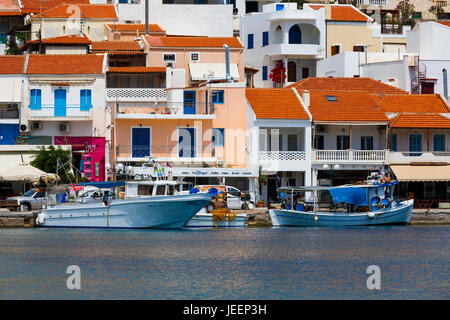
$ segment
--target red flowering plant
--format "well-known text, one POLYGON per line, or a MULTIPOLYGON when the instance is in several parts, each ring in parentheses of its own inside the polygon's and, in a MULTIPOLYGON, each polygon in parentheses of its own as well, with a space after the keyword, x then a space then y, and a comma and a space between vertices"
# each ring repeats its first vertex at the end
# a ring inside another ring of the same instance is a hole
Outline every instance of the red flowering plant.
POLYGON ((282 60, 279 60, 276 65, 271 71, 269 75, 269 78, 278 86, 277 84, 281 84, 280 87, 285 82, 286 76, 286 69, 282 60))

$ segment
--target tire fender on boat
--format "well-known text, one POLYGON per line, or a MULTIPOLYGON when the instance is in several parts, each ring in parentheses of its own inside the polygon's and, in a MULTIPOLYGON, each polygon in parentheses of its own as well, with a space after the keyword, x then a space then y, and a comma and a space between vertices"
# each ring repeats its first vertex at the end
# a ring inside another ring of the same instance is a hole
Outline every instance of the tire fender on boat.
POLYGON ((38 214, 38 215, 36 219, 36 224, 39 225, 43 225, 45 220, 45 219, 42 213, 38 214))
POLYGON ((369 212, 368 215, 369 218, 374 218, 375 217, 375 213, 373 212, 369 212))

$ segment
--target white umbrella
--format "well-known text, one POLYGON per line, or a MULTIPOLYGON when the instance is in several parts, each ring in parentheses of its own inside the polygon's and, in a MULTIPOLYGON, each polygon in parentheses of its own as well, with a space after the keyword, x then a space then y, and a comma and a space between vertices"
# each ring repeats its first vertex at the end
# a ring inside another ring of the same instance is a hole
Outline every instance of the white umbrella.
POLYGON ((42 177, 52 181, 60 180, 57 174, 47 173, 35 167, 34 167, 27 163, 20 163, 18 166, 0 173, 0 180, 11 181, 24 181, 37 182, 42 177))

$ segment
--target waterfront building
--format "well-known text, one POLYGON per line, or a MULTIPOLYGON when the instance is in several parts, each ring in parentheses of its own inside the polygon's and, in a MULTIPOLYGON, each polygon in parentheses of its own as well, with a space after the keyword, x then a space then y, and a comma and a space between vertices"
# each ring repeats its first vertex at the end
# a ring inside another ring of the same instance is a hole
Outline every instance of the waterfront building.
POLYGON ((57 37, 49 38, 42 39, 41 41, 37 40, 30 40, 20 47, 20 50, 26 53, 56 54, 85 54, 89 53, 89 49, 91 42, 87 36, 83 34, 76 34, 72 35, 62 36, 57 37))
POLYGON ((25 79, 20 116, 20 143, 24 144, 55 145, 71 145, 76 168, 86 176, 94 181, 103 181, 105 177, 105 138, 106 132, 105 105, 105 84, 106 56, 93 54, 75 55, 27 55, 24 69, 25 79))
POLYGON ((266 202, 277 202, 277 193, 276 188, 282 186, 290 186, 311 185, 311 115, 296 89, 292 88, 288 89, 248 88, 246 92, 246 97, 253 121, 253 127, 251 139, 251 162, 261 168, 260 174, 266 177, 266 181, 261 183, 261 199, 266 202))
POLYGON ((446 200, 450 199, 449 185, 450 187, 450 109, 447 102, 440 94, 424 94, 418 95, 397 94, 375 96, 380 102, 381 107, 390 120, 390 129, 388 141, 389 151, 389 165, 393 173, 400 182, 400 192, 404 193, 413 192, 418 205, 425 199, 435 199, 446 200))
POLYGON ((115 6, 108 4, 60 4, 47 10, 39 14, 32 15, 30 18, 31 28, 31 40, 39 40, 39 33, 42 39, 77 34, 84 34, 92 41, 101 41, 105 40, 105 24, 117 23, 119 20, 115 6))
POLYGON ((245 45, 245 63, 247 67, 255 68, 261 70, 254 75, 254 86, 269 88, 275 86, 269 76, 272 69, 281 62, 287 70, 286 84, 292 83, 305 78, 316 76, 316 67, 317 61, 325 56, 326 40, 325 9, 315 10, 307 6, 302 10, 297 10, 297 3, 274 3, 263 6, 263 12, 250 13, 240 18, 240 35, 245 45))
POLYGON ((24 85, 25 77, 23 72, 25 60, 25 56, 0 56, 0 137, 0 145, 12 145, 16 144, 16 138, 19 134, 19 116, 22 105, 22 99, 24 92, 24 85))
POLYGON ((257 176, 257 169, 249 166, 248 155, 249 149, 246 136, 247 122, 245 99, 244 68, 243 48, 238 38, 226 37, 158 37, 150 36, 141 36, 147 61, 146 66, 130 65, 119 67, 109 67, 107 74, 107 86, 106 93, 108 108, 111 112, 112 141, 111 168, 116 168, 120 163, 125 170, 123 176, 131 175, 140 178, 153 176, 155 172, 151 164, 155 163, 169 171, 172 177, 191 181, 198 184, 226 184, 235 186, 243 190, 254 188, 254 181, 257 176), (227 74, 226 52, 224 45, 229 47, 229 74, 227 74))
MULTIPOLYGON (((114 41, 118 40, 123 41, 133 41, 141 37, 139 36, 145 34, 146 29, 145 24, 137 23, 115 23, 113 24, 105 24, 105 30, 106 40, 110 41, 114 41)), ((165 29, 161 25, 157 24, 149 24, 148 31, 148 35, 161 36, 166 36, 165 29)))
POLYGON ((14 28, 14 27, 18 26, 24 22, 23 14, 20 8, 20 4, 18 0, 2 0, 0 3, 0 55, 5 55, 8 47, 8 41, 10 40, 15 41, 15 37, 10 37, 11 32, 14 28))

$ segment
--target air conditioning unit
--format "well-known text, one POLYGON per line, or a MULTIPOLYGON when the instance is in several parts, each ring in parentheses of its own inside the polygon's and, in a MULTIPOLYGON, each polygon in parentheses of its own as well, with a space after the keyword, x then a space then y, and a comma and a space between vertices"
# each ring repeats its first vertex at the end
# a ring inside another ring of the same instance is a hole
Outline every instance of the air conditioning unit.
POLYGON ((36 122, 32 122, 31 129, 34 130, 40 130, 44 127, 43 126, 42 122, 38 121, 34 121, 36 122))
POLYGON ((217 167, 222 167, 220 168, 226 167, 226 162, 224 161, 217 161, 217 167))
POLYGON ((30 128, 28 123, 20 123, 19 128, 19 129, 21 133, 25 133, 30 132, 30 128))
POLYGON ((324 125, 320 125, 316 127, 317 134, 318 133, 324 133, 328 132, 328 126, 324 125))
POLYGON ((59 130, 63 132, 69 132, 70 130, 70 126, 69 124, 61 123, 59 126, 59 130))

